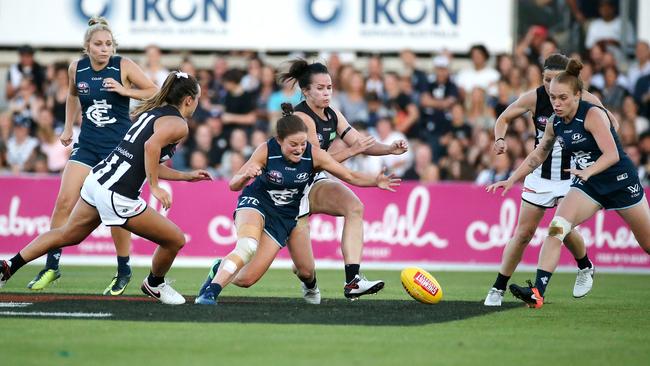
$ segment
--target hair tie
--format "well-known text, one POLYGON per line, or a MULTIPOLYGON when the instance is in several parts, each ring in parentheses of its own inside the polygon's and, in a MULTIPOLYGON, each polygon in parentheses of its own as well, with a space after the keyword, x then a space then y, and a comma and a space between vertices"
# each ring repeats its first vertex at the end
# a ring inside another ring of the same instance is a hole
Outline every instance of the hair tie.
POLYGON ((184 72, 177 71, 176 74, 176 78, 187 78, 185 79, 189 78, 188 74, 184 72))

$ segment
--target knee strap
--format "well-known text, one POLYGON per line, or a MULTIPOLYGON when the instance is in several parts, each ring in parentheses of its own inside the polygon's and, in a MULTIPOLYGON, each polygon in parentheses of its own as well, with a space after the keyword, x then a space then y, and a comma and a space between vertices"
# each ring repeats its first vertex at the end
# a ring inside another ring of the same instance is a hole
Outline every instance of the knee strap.
POLYGON ((562 241, 563 241, 566 236, 572 229, 572 224, 564 218, 560 216, 555 216, 552 220, 549 226, 548 233, 549 236, 554 237, 562 241))
POLYGON ((255 253, 258 245, 258 241, 252 238, 248 237, 244 237, 242 238, 238 238, 235 249, 234 248, 233 253, 240 257, 245 265, 250 261, 252 257, 255 253))

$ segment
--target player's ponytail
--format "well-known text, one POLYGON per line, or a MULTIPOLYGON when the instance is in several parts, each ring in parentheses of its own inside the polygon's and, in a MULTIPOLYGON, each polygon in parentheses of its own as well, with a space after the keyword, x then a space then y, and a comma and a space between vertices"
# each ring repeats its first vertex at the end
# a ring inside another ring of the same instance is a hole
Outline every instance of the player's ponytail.
POLYGON ((113 51, 114 53, 117 46, 117 42, 110 27, 107 19, 101 16, 93 16, 87 21, 88 27, 84 36, 84 53, 88 54, 88 48, 93 34, 98 31, 107 31, 111 35, 113 46, 113 51))
POLYGON ((584 86, 582 81, 580 78, 580 72, 584 65, 578 60, 571 58, 568 62, 566 67, 564 71, 558 74, 555 78, 556 81, 562 83, 570 85, 571 88, 574 93, 582 92, 584 86))
POLYGON ((161 106, 167 104, 179 107, 183 101, 185 97, 189 96, 195 98, 198 94, 199 88, 197 80, 192 76, 180 71, 172 71, 167 77, 161 88, 155 95, 144 101, 132 112, 132 116, 136 116, 144 112, 161 106))
POLYGON ((280 74, 279 79, 281 83, 288 81, 298 82, 300 89, 307 89, 311 83, 311 76, 315 74, 329 74, 328 70, 326 66, 320 63, 315 63, 309 64, 305 59, 296 59, 290 63, 289 71, 280 74))
POLYGON ((294 110, 292 105, 289 103, 282 103, 281 105, 283 116, 278 120, 276 128, 277 133, 277 137, 281 140, 293 134, 300 132, 307 132, 307 127, 304 123, 301 118, 293 114, 294 110))

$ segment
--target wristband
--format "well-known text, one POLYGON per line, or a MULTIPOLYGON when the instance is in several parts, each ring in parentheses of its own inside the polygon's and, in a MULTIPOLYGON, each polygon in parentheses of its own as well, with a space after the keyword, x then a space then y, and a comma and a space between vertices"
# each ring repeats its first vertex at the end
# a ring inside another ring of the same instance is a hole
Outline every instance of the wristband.
POLYGON ((499 137, 501 138, 497 138, 495 141, 496 144, 499 140, 501 140, 505 141, 506 140, 502 137, 499 137))

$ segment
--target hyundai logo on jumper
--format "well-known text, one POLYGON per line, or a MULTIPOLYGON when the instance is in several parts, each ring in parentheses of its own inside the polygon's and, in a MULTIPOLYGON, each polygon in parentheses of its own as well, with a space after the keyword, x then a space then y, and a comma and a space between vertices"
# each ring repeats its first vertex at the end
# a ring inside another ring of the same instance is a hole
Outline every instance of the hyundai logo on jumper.
POLYGON ((113 1, 109 0, 76 0, 76 4, 75 8, 78 18, 85 23, 93 16, 97 16, 98 15, 109 19, 113 9, 113 1))
POLYGON ((182 23, 199 21, 207 24, 212 23, 217 19, 224 23, 228 21, 228 4, 229 0, 129 0, 119 4, 117 1, 105 0, 76 0, 76 12, 78 17, 85 23, 91 17, 95 15, 100 15, 107 18, 111 22, 111 15, 115 12, 115 8, 118 4, 122 10, 121 15, 128 9, 129 19, 134 22, 146 23, 150 21, 163 22, 178 22, 182 23))

